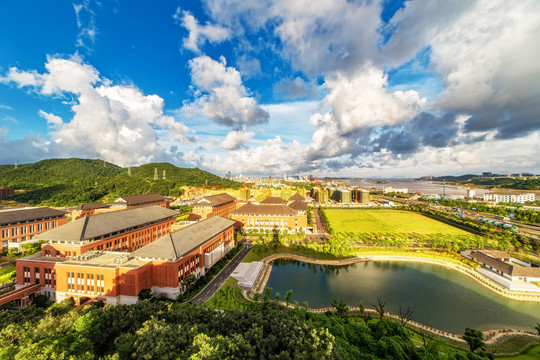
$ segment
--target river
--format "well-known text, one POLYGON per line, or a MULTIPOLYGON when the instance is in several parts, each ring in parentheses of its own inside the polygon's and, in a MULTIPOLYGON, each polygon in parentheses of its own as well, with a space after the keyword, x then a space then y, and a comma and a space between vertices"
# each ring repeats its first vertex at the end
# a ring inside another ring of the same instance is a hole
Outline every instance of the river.
POLYGON ((372 304, 377 304, 377 297, 381 297, 386 303, 386 310, 398 315, 400 303, 405 310, 409 306, 414 312, 411 320, 439 329, 459 334, 463 333, 467 326, 481 330, 508 328, 532 330, 540 320, 540 303, 522 302, 505 298, 489 290, 467 276, 440 266, 430 264, 402 262, 363 262, 347 266, 325 266, 309 264, 297 261, 279 260, 273 263, 273 268, 267 286, 273 288, 273 294, 280 292, 282 300, 289 288, 293 290, 292 302, 297 301, 301 304, 306 300, 310 307, 329 307, 333 298, 344 301, 350 306, 358 306, 360 301, 364 301, 366 307, 373 308, 372 304))

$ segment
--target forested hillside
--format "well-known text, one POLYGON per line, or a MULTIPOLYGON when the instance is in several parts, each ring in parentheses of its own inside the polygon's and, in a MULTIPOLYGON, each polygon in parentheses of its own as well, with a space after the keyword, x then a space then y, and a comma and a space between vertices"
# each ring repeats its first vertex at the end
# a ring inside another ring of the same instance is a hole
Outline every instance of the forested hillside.
POLYGON ((111 201, 120 196, 150 193, 159 193, 163 195, 177 196, 181 195, 181 186, 223 186, 237 188, 241 185, 236 182, 224 179, 205 171, 195 168, 180 168, 168 163, 153 163, 131 168, 122 168, 104 161, 72 158, 73 159, 56 159, 44 160, 36 163, 20 165, 16 167, 12 165, 0 165, 0 187, 9 187, 25 191, 16 193, 11 199, 21 203, 27 203, 31 205, 68 206, 101 201, 111 201), (158 179, 154 180, 155 169, 157 169, 158 179), (165 179, 162 177, 165 169, 165 179))

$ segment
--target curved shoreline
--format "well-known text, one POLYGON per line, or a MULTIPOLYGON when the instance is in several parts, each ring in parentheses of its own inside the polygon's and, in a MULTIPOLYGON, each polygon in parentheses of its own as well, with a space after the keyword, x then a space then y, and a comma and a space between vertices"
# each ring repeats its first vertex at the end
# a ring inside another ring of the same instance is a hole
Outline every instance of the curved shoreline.
MULTIPOLYGON (((486 278, 465 266, 448 261, 430 258, 398 255, 366 255, 343 259, 316 259, 301 255, 286 253, 279 253, 270 255, 262 259, 265 265, 262 274, 254 291, 258 293, 262 293, 270 276, 272 268, 271 262, 281 259, 295 260, 318 265, 327 265, 334 266, 349 265, 361 262, 373 261, 394 262, 392 261, 427 263, 437 265, 451 270, 455 270, 477 281, 485 287, 502 296, 514 300, 523 301, 540 302, 540 295, 521 294, 521 292, 516 292, 512 293, 490 279, 486 278)), ((535 338, 540 338, 540 336, 528 331, 517 329, 488 329, 483 332, 486 344, 493 345, 509 337, 520 336, 527 336, 535 338)), ((441 337, 460 343, 465 343, 460 335, 427 326, 423 324, 412 321, 408 324, 422 331, 427 331, 441 337)), ((309 311, 319 313, 329 311, 336 311, 331 307, 324 308, 310 308, 309 311)), ((392 314, 387 312, 387 316, 394 318, 399 319, 398 315, 392 314)), ((375 309, 366 309, 366 311, 375 313, 375 309)), ((351 311, 358 310, 354 307, 350 307, 351 311)))
POLYGON ((330 265, 334 266, 349 265, 360 262, 375 261, 391 262, 396 261, 426 263, 441 266, 448 269, 457 271, 475 280, 486 288, 506 298, 519 301, 540 302, 540 294, 533 294, 521 291, 513 291, 505 288, 492 280, 485 277, 475 271, 468 268, 462 265, 445 260, 422 257, 398 255, 368 255, 356 256, 351 258, 334 260, 328 259, 316 259, 300 255, 288 253, 279 253, 270 255, 261 260, 265 263, 265 270, 256 290, 255 291, 261 293, 265 286, 269 278, 271 269, 271 262, 280 259, 290 259, 318 265, 330 265))

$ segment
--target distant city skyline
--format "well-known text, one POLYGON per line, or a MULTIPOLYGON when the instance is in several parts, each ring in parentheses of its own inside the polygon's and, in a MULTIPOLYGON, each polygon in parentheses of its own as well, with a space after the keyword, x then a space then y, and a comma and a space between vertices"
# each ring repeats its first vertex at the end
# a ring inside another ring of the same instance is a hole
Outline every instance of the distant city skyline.
POLYGON ((410 177, 494 173, 540 173, 540 2, 495 0, 415 1, 278 0, 268 1, 224 0, 139 2, 102 0, 39 2, 23 0, 0 4, 0 144, 0 164, 28 163, 50 158, 99 158, 123 167, 166 161, 182 167, 197 167, 222 176, 304 174, 322 177, 410 177))

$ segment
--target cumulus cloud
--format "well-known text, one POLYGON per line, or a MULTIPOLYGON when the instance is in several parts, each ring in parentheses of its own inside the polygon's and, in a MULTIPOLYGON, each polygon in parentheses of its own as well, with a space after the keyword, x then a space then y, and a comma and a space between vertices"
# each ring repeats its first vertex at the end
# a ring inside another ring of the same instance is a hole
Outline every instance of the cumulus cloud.
POLYGON ((233 126, 252 125, 266 123, 269 117, 268 113, 262 109, 254 98, 249 96, 248 92, 244 86, 240 74, 235 68, 226 66, 225 59, 222 57, 220 62, 214 60, 207 56, 200 56, 189 61, 193 86, 197 87, 196 99, 193 103, 184 105, 184 111, 188 113, 193 111, 202 113, 205 117, 220 124, 228 126, 233 126))
POLYGON ((227 150, 231 150, 238 149, 245 146, 249 143, 255 134, 255 132, 251 131, 246 131, 244 127, 242 129, 230 131, 225 138, 221 144, 221 148, 227 150))
POLYGON ((415 117, 426 106, 426 99, 419 97, 417 92, 410 90, 406 92, 398 91, 390 93, 386 90, 387 81, 386 77, 382 71, 374 67, 366 67, 351 77, 339 74, 327 80, 325 84, 328 94, 324 100, 330 111, 324 114, 316 113, 311 118, 311 123, 316 129, 308 150, 308 159, 333 157, 349 153, 364 152, 363 146, 369 143, 372 130, 377 127, 392 127, 403 123, 415 117))
POLYGON ((293 79, 283 79, 278 83, 274 87, 274 93, 280 98, 284 98, 293 100, 302 99, 315 99, 318 95, 317 86, 314 81, 309 82, 304 80, 300 77, 297 77, 293 79))
POLYGON ((470 115, 465 128, 469 131, 479 131, 496 130, 498 139, 518 137, 540 129, 540 106, 537 100, 540 96, 538 81, 540 74, 540 47, 535 45, 540 37, 540 4, 535 1, 522 1, 515 3, 504 1, 479 0, 474 2, 464 1, 450 4, 444 1, 425 3, 416 1, 409 2, 404 9, 397 13, 392 22, 396 29, 384 50, 391 57, 399 59, 401 54, 410 55, 424 46, 431 46, 430 69, 444 81, 444 90, 434 104, 443 111, 470 115))
POLYGON ((301 145, 295 141, 288 143, 284 142, 279 136, 266 140, 261 146, 245 149, 232 150, 225 154, 213 154, 210 156, 199 159, 200 166, 222 172, 232 171, 236 173, 249 174, 262 174, 301 171, 313 168, 313 164, 303 160, 301 155, 302 151, 301 145))
POLYGON ((228 29, 224 27, 210 24, 208 22, 204 25, 200 25, 196 18, 188 11, 183 11, 178 7, 173 17, 178 23, 187 30, 189 34, 188 37, 183 39, 183 47, 196 53, 201 53, 200 47, 207 41, 214 44, 224 41, 230 38, 230 33, 228 29))
POLYGON ((163 114, 164 100, 156 95, 144 95, 136 86, 112 85, 110 81, 101 77, 96 69, 89 65, 82 63, 80 58, 76 57, 65 59, 50 57, 45 66, 47 72, 42 74, 11 69, 6 77, 20 86, 32 86, 35 91, 43 95, 63 96, 67 94, 73 94, 76 100, 71 109, 74 114, 73 118, 66 122, 53 114, 39 111, 39 115, 45 118, 53 127, 50 135, 56 147, 64 149, 70 153, 91 154, 96 153, 106 160, 122 166, 147 163, 166 152, 160 142, 158 131, 165 131, 173 140, 185 142, 191 141, 187 136, 190 131, 186 126, 163 114), (37 81, 27 81, 32 77, 37 81), (18 74, 14 78, 11 74, 18 74))
POLYGON ((377 44, 379 36, 381 1, 359 2, 343 0, 300 1, 276 0, 265 2, 248 2, 240 0, 207 0, 207 6, 211 15, 218 23, 235 28, 237 33, 243 33, 242 21, 255 30, 270 26, 280 41, 280 55, 290 61, 295 69, 311 76, 324 74, 338 70, 343 72, 354 71, 359 63, 363 64, 377 58, 377 44))

